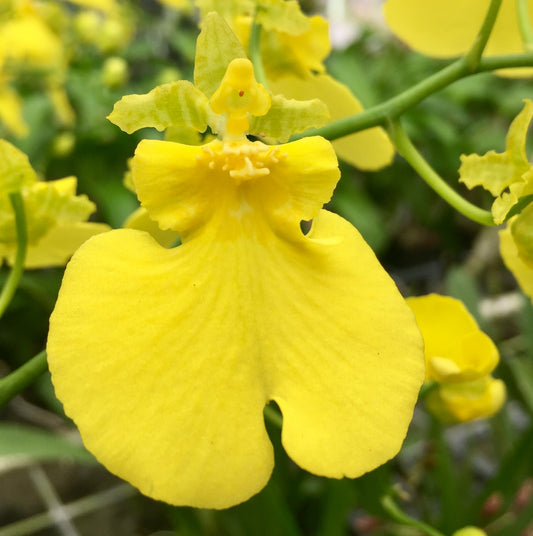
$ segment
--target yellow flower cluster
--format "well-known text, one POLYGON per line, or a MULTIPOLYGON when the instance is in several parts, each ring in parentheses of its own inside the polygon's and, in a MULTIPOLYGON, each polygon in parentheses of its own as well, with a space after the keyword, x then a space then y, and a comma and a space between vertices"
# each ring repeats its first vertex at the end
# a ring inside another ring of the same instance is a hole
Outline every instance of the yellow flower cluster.
POLYGON ((427 296, 407 298, 407 302, 415 314, 416 320, 424 338, 426 363, 426 381, 437 381, 437 387, 429 393, 426 401, 429 410, 440 419, 446 422, 463 422, 478 418, 491 416, 499 410, 505 401, 505 385, 501 380, 495 379, 490 374, 496 366, 499 360, 498 351, 491 339, 479 329, 474 319, 459 300, 441 295, 432 294, 427 296))

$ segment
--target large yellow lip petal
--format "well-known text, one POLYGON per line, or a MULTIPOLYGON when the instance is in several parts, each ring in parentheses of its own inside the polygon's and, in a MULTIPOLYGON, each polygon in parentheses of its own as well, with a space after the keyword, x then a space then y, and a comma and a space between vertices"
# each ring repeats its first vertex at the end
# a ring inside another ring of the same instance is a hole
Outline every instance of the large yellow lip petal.
POLYGON ((360 475, 397 454, 405 434, 424 374, 422 341, 410 310, 360 235, 340 217, 322 211, 308 236, 288 241, 274 232, 260 213, 244 222, 233 240, 219 240, 224 218, 217 213, 210 222, 177 248, 165 250, 145 233, 128 230, 113 231, 90 239, 75 255, 68 266, 51 323, 47 351, 56 392, 80 430, 86 445, 110 470, 134 484, 145 494, 175 504, 223 508, 247 499, 263 487, 272 469, 272 451, 263 423, 263 406, 273 398, 284 414, 283 445, 295 462, 314 473, 335 477, 360 475))
MULTIPOLYGON (((471 47, 480 28, 489 4, 489 0, 387 0, 383 8, 386 21, 393 32, 415 50, 433 57, 446 58, 461 55, 471 47)), ((484 53, 486 56, 505 54, 522 53, 524 49, 518 25, 515 0, 503 0, 497 19, 484 53)), ((501 72, 507 76, 531 76, 533 69, 508 69, 501 72)), ((533 1, 529 0, 529 11, 531 20, 533 23, 533 1)))
MULTIPOLYGON (((459 55, 467 51, 472 45, 475 37, 480 28, 489 4, 489 0, 388 0, 384 5, 384 15, 389 26, 398 36, 416 50, 435 57, 449 57, 459 55)), ((496 23, 486 48, 486 55, 519 53, 524 51, 517 20, 515 0, 503 0, 496 23)), ((530 17, 533 21, 533 2, 529 1, 530 17)))
MULTIPOLYGON (((286 97, 301 100, 305 100, 317 98, 323 101, 328 107, 332 120, 338 119, 361 112, 363 108, 360 103, 352 94, 347 87, 325 74, 318 74, 304 78, 288 75, 276 79, 270 82, 271 89, 276 93, 282 94, 286 97)), ((333 145, 339 157, 358 168, 366 170, 376 170, 390 164, 394 155, 394 150, 393 146, 383 129, 374 127, 336 140, 333 145)))

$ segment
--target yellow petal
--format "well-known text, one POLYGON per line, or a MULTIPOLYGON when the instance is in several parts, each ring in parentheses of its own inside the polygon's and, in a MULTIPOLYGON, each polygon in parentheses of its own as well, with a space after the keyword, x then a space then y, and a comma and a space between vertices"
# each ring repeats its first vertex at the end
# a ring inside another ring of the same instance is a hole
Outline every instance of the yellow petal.
MULTIPOLYGON (((276 146, 266 146, 260 142, 224 143, 216 140, 204 146, 188 146, 176 143, 144 139, 137 148, 132 165, 133 178, 139 200, 162 229, 172 229, 184 235, 204 225, 215 212, 225 209, 238 218, 246 218, 253 214, 252 208, 265 212, 280 233, 299 233, 299 221, 312 219, 323 204, 329 201, 339 176, 335 155, 329 143, 322 138, 310 137, 292 143, 276 146), (242 189, 235 191, 234 182, 243 182, 242 189)), ((228 233, 232 232, 229 223, 226 227, 228 233)))
MULTIPOLYGON (((270 86, 274 93, 281 93, 286 97, 301 100, 306 100, 317 98, 323 101, 328 107, 332 121, 361 112, 363 108, 359 102, 346 87, 329 76, 325 75, 316 75, 306 78, 299 78, 295 76, 286 76, 271 82, 270 86)), ((393 146, 383 129, 376 127, 336 140, 333 145, 339 157, 358 168, 366 170, 374 170, 379 169, 390 164, 394 154, 393 146)))
MULTIPOLYGON (((387 0, 383 8, 386 21, 393 32, 415 50, 433 57, 446 58, 463 54, 471 47, 480 28, 489 4, 487 0, 399 0, 387 0)), ((494 29, 488 42, 484 55, 488 56, 492 55, 520 53, 524 51, 517 19, 515 0, 503 0, 494 29)), ((533 69, 508 69, 501 74, 512 76, 531 76, 533 69)), ((533 0, 528 0, 530 18, 533 23, 533 0)))
MULTIPOLYGON (((25 268, 42 268, 58 266, 64 266, 75 251, 88 239, 93 236, 110 230, 109 226, 101 223, 83 222, 60 222, 50 229, 48 233, 35 244, 30 244, 28 248, 25 263, 25 268)), ((14 252, 12 252, 7 261, 11 264, 14 259, 14 252)))
POLYGON ((490 338, 479 329, 474 319, 467 310, 461 301, 450 297, 432 294, 425 296, 408 298, 407 302, 415 314, 416 320, 424 338, 427 369, 427 378, 441 382, 471 381, 485 376, 495 368, 499 360, 498 350, 490 338))
MULTIPOLYGON (((322 16, 316 15, 307 19, 309 27, 306 31, 298 33, 288 33, 279 31, 265 32, 261 40, 261 51, 264 67, 269 80, 289 75, 294 75, 300 77, 307 77, 312 72, 324 73, 325 69, 323 63, 331 50, 328 22, 322 16)), ((248 36, 251 23, 251 18, 244 21, 240 18, 241 26, 239 34, 248 36)))
POLYGON ((0 140, 0 200, 7 195, 14 192, 21 191, 23 187, 33 184, 37 181, 37 176, 31 165, 27 156, 13 145, 5 140, 0 140))
POLYGON ((14 91, 6 85, 4 86, 0 86, 0 122, 11 132, 16 136, 21 137, 27 136, 29 131, 28 126, 24 119, 22 111, 22 101, 16 92, 14 91))
POLYGON ((513 239, 509 225, 499 233, 500 241, 500 251, 503 260, 508 269, 512 272, 523 291, 533 301, 533 270, 532 266, 523 261, 519 254, 518 249, 513 239))
POLYGON ((500 410, 505 401, 506 395, 505 383, 501 380, 489 376, 475 381, 443 384, 439 388, 428 395, 427 403, 428 407, 437 417, 446 422, 464 422, 479 418, 490 417, 500 410))
POLYGON ((424 373, 421 338, 411 313, 395 287, 357 231, 338 216, 322 211, 308 236, 288 241, 274 232, 260 213, 240 225, 239 233, 229 236, 221 232, 229 216, 217 216, 180 246, 169 250, 160 247, 148 234, 130 230, 112 231, 88 240, 69 263, 51 323, 47 352, 57 394, 80 429, 85 444, 111 471, 130 481, 147 495, 170 503, 217 508, 227 507, 247 499, 265 485, 273 465, 272 449, 264 428, 263 407, 271 398, 278 403, 284 415, 283 444, 295 462, 314 473, 335 477, 360 475, 396 455, 405 435, 424 373))

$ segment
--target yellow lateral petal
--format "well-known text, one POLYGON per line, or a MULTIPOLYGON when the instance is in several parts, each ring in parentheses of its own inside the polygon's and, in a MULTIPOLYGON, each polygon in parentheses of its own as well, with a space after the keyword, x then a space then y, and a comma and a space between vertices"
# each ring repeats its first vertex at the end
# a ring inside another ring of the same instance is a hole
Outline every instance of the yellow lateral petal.
POLYGON ((523 261, 519 254, 518 249, 513 239, 510 228, 508 223, 506 228, 499 232, 500 242, 500 251, 503 260, 508 269, 511 271, 525 294, 533 301, 533 268, 528 264, 523 261))
MULTIPOLYGON (((281 93, 286 97, 301 100, 306 100, 317 98, 323 101, 328 107, 332 121, 361 112, 363 108, 359 102, 346 87, 329 76, 324 74, 304 78, 299 78, 295 76, 286 76, 271 82, 270 86, 274 93, 281 93)), ((366 170, 374 170, 379 169, 390 164, 394 154, 393 146, 383 129, 376 127, 341 138, 332 143, 339 157, 358 168, 366 170)))
POLYGON ((464 337, 479 330, 476 322, 460 300, 435 294, 430 294, 425 296, 407 298, 407 303, 414 312, 418 326, 424 337, 426 359, 428 366, 428 379, 434 379, 435 373, 439 376, 438 372, 432 370, 431 359, 435 357, 450 359, 455 362, 454 358, 457 353, 457 343, 464 337))
POLYGON ((57 394, 78 426, 87 447, 113 472, 133 483, 145 494, 175 504, 223 508, 247 499, 265 485, 272 467, 272 449, 263 425, 263 406, 273 398, 284 413, 283 443, 290 456, 303 467, 315 473, 335 477, 356 476, 370 470, 396 454, 404 438, 424 374, 422 342, 412 314, 392 282, 356 230, 338 216, 322 211, 308 237, 288 241, 275 234, 259 214, 244 223, 235 237, 220 234, 226 218, 218 216, 180 247, 165 251, 145 233, 121 229, 95 237, 84 244, 69 263, 51 323, 47 352, 57 394))
MULTIPOLYGON (((95 235, 109 231, 110 227, 107 224, 87 222, 60 222, 50 229, 48 233, 35 244, 30 244, 28 248, 25 263, 25 267, 30 269, 35 268, 41 268, 59 266, 64 266, 73 254, 86 240, 95 235)), ((11 264, 15 258, 13 253, 7 261, 11 264)))

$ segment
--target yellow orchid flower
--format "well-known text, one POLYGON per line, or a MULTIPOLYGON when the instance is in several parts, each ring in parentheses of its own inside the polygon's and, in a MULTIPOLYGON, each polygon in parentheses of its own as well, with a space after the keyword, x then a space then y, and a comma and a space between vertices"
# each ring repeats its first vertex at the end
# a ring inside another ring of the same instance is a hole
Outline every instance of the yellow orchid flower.
POLYGON ((506 139, 506 150, 502 154, 491 151, 482 156, 474 154, 461 157, 460 180, 470 188, 480 185, 492 193, 496 198, 492 206, 492 212, 495 223, 507 222, 507 228, 500 232, 500 250, 505 264, 515 276, 525 293, 533 299, 533 165, 529 162, 526 152, 526 138, 533 114, 533 101, 525 99, 524 107, 511 124, 506 139))
POLYGON ((453 298, 434 294, 425 296, 408 298, 407 302, 415 314, 416 320, 424 338, 426 362, 426 380, 439 382, 437 388, 429 393, 426 401, 429 410, 440 419, 446 422, 466 421, 492 415, 500 409, 505 400, 505 385, 501 380, 493 379, 490 374, 496 366, 499 360, 498 351, 491 339, 480 330, 476 322, 461 302, 453 298))
MULTIPOLYGON (((290 99, 302 100, 319 98, 327 105, 331 121, 362 112, 363 106, 347 87, 326 74, 323 62, 331 51, 328 22, 322 17, 317 15, 310 17, 303 15, 296 1, 271 0, 196 0, 204 17, 211 11, 215 10, 224 16, 246 48, 249 42, 251 24, 255 13, 264 30, 261 35, 261 55, 270 89, 275 93, 281 94, 290 99)), ((333 145, 339 157, 358 168, 366 170, 376 170, 391 164, 394 154, 394 148, 384 130, 378 126, 334 141, 333 145)))
POLYGON ((109 230, 106 224, 90 223, 86 221, 96 207, 84 196, 76 196, 76 177, 70 177, 48 182, 39 181, 28 160, 27 156, 5 140, 0 140, 0 260, 12 264, 16 254, 17 244, 15 216, 7 194, 14 192, 20 192, 25 206, 28 246, 25 263, 25 268, 39 268, 65 265, 72 254, 84 241, 96 234, 109 230))
MULTIPOLYGON (((161 228, 180 232, 182 244, 165 250, 148 233, 122 228, 90 239, 68 265, 50 325, 47 353, 56 393, 79 428, 86 447, 111 471, 132 483, 146 495, 172 504, 223 509, 248 499, 264 487, 273 469, 273 450, 264 426, 263 409, 273 399, 283 414, 282 444, 291 458, 305 470, 334 478, 359 476, 397 454, 403 440, 424 374, 422 342, 412 314, 394 285, 358 232, 345 220, 320 208, 331 196, 340 172, 330 143, 318 136, 272 147, 248 140, 243 111, 253 127, 252 113, 268 113, 264 89, 255 81, 249 60, 239 57, 230 61, 225 72, 219 72, 220 55, 232 46, 205 38, 216 50, 202 55, 194 77, 216 115, 220 138, 198 147, 167 141, 143 140, 137 148, 132 165, 134 186, 142 205, 161 228), (301 220, 314 220, 309 234, 301 232, 301 220)), ((153 95, 137 99, 138 127, 155 116, 153 95)), ((174 123, 179 109, 191 114, 193 89, 175 92, 174 123)), ((170 113, 167 107, 157 118, 162 121, 170 113)))
MULTIPOLYGON (((473 44, 478 31, 481 27, 488 5, 488 0, 387 0, 383 7, 385 19, 390 29, 413 49, 424 54, 439 58, 448 58, 464 54, 473 44)), ((484 52, 484 56, 519 53, 525 51, 519 27, 515 0, 503 0, 496 22, 484 52)), ((507 76, 531 76, 533 71, 530 67, 521 69, 508 69, 501 72, 507 76)), ((528 1, 530 19, 533 24, 533 0, 528 1)))

